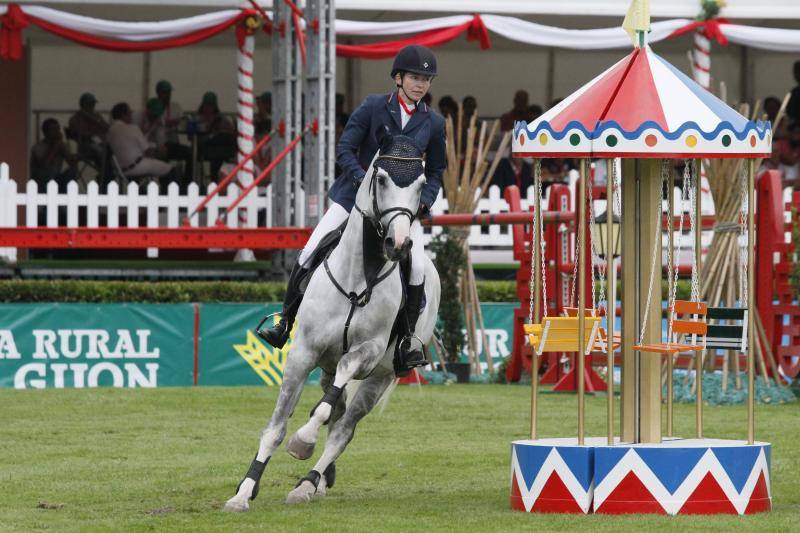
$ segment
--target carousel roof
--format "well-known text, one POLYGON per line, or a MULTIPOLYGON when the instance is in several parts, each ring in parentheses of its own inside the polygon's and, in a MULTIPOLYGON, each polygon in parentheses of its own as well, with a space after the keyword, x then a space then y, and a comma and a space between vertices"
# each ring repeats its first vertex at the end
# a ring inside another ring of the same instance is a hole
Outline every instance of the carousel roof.
POLYGON ((771 128, 769 122, 748 120, 645 46, 634 49, 632 53, 595 78, 530 124, 519 122, 515 124, 512 150, 515 156, 551 157, 722 158, 730 157, 749 158, 768 156, 771 151, 771 128))

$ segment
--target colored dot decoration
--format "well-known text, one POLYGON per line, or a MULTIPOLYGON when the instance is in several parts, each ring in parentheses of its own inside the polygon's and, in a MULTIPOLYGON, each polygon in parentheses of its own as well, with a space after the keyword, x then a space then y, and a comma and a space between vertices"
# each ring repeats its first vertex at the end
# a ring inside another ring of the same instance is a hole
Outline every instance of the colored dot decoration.
POLYGON ((656 136, 652 134, 646 135, 645 142, 648 147, 653 147, 657 145, 658 140, 656 136))
POLYGON ((545 133, 541 133, 539 136, 539 141, 542 146, 547 145, 548 141, 548 137, 545 133))
POLYGON ((580 142, 580 136, 576 133, 575 133, 570 136, 569 140, 571 145, 573 146, 577 146, 580 142))
POLYGON ((525 144, 525 135, 521 133, 519 137, 519 143, 521 146, 525 144))
POLYGON ((751 135, 750 140, 750 144, 753 149, 756 145, 756 139, 755 135, 751 135))
POLYGON ((606 144, 611 147, 613 147, 617 145, 618 141, 617 137, 613 135, 610 135, 606 137, 606 144))
POLYGON ((688 147, 692 148, 696 146, 697 144, 697 137, 693 135, 689 135, 688 137, 687 135, 685 142, 688 147))
POLYGON ((722 137, 721 141, 724 147, 726 147, 730 146, 731 142, 731 138, 729 134, 728 136, 727 134, 722 137))

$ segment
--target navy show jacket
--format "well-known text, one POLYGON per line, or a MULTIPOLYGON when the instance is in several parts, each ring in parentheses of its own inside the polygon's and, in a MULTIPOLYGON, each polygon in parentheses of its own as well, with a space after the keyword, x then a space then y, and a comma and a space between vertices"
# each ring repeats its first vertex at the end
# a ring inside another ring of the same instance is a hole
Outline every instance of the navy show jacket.
POLYGON ((433 204, 441 187, 443 170, 447 167, 445 141, 445 122, 442 116, 427 106, 424 102, 420 102, 417 109, 408 121, 405 128, 401 127, 401 113, 397 92, 386 95, 369 95, 356 111, 352 113, 342 133, 336 152, 337 161, 342 171, 329 190, 329 198, 343 207, 349 212, 354 206, 357 190, 378 148, 376 131, 386 125, 392 135, 404 135, 414 139, 418 147, 425 155, 425 174, 427 182, 421 194, 420 202, 429 207, 433 204))

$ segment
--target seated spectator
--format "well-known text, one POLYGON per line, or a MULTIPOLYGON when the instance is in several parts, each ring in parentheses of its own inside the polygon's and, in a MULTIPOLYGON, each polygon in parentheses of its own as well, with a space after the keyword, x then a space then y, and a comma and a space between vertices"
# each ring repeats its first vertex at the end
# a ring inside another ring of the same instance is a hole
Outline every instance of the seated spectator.
POLYGON ((776 128, 776 119, 781 106, 781 102, 777 97, 769 96, 763 100, 763 112, 766 116, 766 120, 769 120, 773 129, 773 140, 786 137, 788 133, 786 116, 776 128))
POLYGON ((78 156, 92 163, 98 169, 102 169, 105 152, 102 141, 108 131, 109 125, 95 109, 97 99, 92 93, 82 93, 79 102, 80 109, 69 118, 67 135, 78 143, 78 156))
MULTIPOLYGON (((349 118, 349 114, 344 111, 345 99, 344 94, 340 93, 336 93, 335 98, 335 118, 337 122, 337 125, 341 125, 342 130, 346 125, 349 118)), ((338 137, 337 140, 338 143, 338 137)))
POLYGON ((107 141, 113 154, 116 158, 122 173, 128 178, 151 177, 157 178, 164 184, 177 178, 174 166, 156 158, 157 152, 155 145, 148 142, 139 127, 133 124, 133 118, 131 110, 128 104, 123 102, 115 105, 112 109, 112 122, 107 134, 107 141))
POLYGON ((784 182, 788 181, 795 182, 800 178, 800 123, 794 122, 788 126, 788 137, 783 139, 779 139, 774 142, 773 154, 772 159, 778 169, 782 172, 784 182))
POLYGON ((235 157, 237 146, 234 126, 231 121, 219 111, 217 95, 209 91, 204 94, 196 116, 196 129, 200 136, 198 150, 202 159, 210 161, 210 171, 212 176, 218 175, 220 168, 225 161, 235 157))
POLYGON ((59 122, 53 118, 47 118, 42 125, 43 139, 34 145, 31 150, 30 161, 30 178, 36 181, 42 191, 50 180, 57 182, 60 190, 64 192, 69 181, 75 179, 77 175, 77 159, 70 151, 63 139, 59 122), (66 163, 67 168, 63 169, 66 163))
POLYGON ((157 98, 152 98, 147 101, 146 109, 138 114, 133 123, 137 124, 148 142, 156 147, 156 152, 161 159, 165 159, 167 155, 166 142, 166 128, 163 120, 164 106, 161 100, 157 98))
POLYGON ((439 110, 442 115, 445 119, 451 116, 454 123, 457 121, 458 115, 458 105, 454 98, 449 95, 445 95, 439 99, 438 104, 439 110))
POLYGON ((527 91, 523 90, 518 90, 514 96, 512 109, 501 116, 501 131, 508 131, 512 129, 516 121, 527 121, 529 116, 529 96, 527 91))
POLYGON ((533 168, 531 158, 525 158, 511 157, 508 152, 501 160, 491 180, 491 185, 497 185, 501 191, 501 195, 505 188, 511 185, 516 185, 520 190, 522 197, 526 197, 526 192, 528 187, 533 185, 533 168))
POLYGON ((272 118, 271 113, 272 109, 271 94, 269 91, 265 91, 260 96, 256 98, 256 102, 257 108, 254 117, 254 128, 258 137, 259 132, 262 132, 262 136, 272 130, 272 118))
POLYGON ((533 104, 528 107, 526 122, 531 123, 540 117, 543 113, 542 107, 536 104, 533 104))
MULTIPOLYGON (((462 100, 463 119, 461 137, 461 147, 462 153, 466 154, 466 148, 468 137, 468 131, 471 118, 476 112, 477 104, 475 97, 471 96, 465 96, 462 100)), ((476 134, 474 141, 477 146, 479 140, 476 134)))
POLYGON ((156 90, 157 98, 163 105, 163 114, 161 118, 164 127, 166 155, 165 158, 169 161, 183 161, 184 165, 185 175, 192 176, 192 151, 191 147, 180 143, 179 138, 179 130, 180 124, 184 117, 183 111, 179 104, 171 100, 173 88, 170 82, 166 80, 160 80, 156 85, 156 90))

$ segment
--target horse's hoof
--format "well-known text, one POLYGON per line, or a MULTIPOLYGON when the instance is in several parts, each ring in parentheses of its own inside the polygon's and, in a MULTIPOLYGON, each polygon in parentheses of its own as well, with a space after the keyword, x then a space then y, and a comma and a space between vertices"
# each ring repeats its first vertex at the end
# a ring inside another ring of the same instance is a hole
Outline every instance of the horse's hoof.
POLYGON ((286 447, 288 453, 297 460, 307 460, 313 455, 315 447, 315 443, 307 443, 301 440, 296 433, 290 438, 290 439, 286 447))
POLYGON ((327 495, 327 491, 328 485, 325 476, 321 476, 319 483, 317 487, 316 491, 313 496, 314 499, 319 499, 323 498, 327 495))
POLYGON ((233 497, 227 501, 225 505, 223 510, 226 512, 247 512, 249 509, 249 505, 247 499, 242 500, 236 497, 233 497))
POLYGON ((300 504, 309 503, 316 493, 316 489, 310 481, 304 481, 287 495, 286 504, 300 504))

